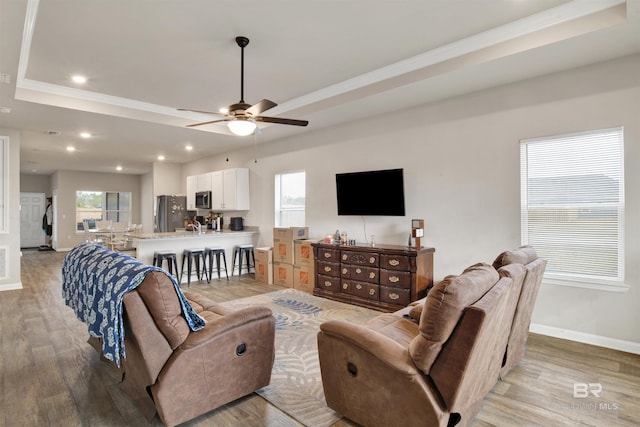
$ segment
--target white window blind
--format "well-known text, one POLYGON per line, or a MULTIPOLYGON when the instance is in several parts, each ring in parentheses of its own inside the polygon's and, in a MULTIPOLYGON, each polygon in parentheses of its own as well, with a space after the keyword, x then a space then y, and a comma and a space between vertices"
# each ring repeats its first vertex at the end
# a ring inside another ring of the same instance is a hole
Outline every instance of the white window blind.
POLYGON ((558 136, 521 141, 521 196, 522 242, 533 246, 539 254, 548 260, 545 279, 597 285, 624 285, 624 209, 623 128, 615 128, 584 133, 558 136))

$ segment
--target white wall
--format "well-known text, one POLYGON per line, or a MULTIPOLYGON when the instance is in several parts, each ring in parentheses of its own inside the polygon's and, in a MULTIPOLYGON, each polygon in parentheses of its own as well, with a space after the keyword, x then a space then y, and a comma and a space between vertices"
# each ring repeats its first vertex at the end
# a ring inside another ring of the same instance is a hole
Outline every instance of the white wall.
POLYGON ((52 175, 52 190, 57 192, 56 216, 57 224, 53 223, 57 233, 57 239, 53 243, 53 247, 57 250, 69 250, 86 239, 83 232, 76 232, 76 191, 98 191, 131 192, 132 202, 131 222, 136 223, 140 221, 141 201, 140 191, 141 187, 141 176, 135 175, 112 173, 101 173, 66 171, 58 171, 52 175))
MULTIPOLYGON (((544 285, 537 301, 533 321, 541 331, 637 352, 640 345, 640 204, 640 56, 636 55, 619 60, 548 76, 380 117, 376 117, 315 132, 311 123, 308 131, 288 140, 259 145, 258 164, 254 163, 253 149, 233 154, 233 166, 251 168, 251 210, 246 217, 247 225, 259 225, 261 232, 260 245, 270 245, 274 220, 273 182, 275 174, 290 170, 305 169, 307 174, 307 200, 306 217, 311 237, 320 237, 337 229, 347 231, 350 237, 363 242, 366 234, 375 234, 378 243, 406 244, 412 218, 425 218, 425 237, 422 245, 435 247, 435 277, 439 279, 448 274, 457 274, 470 264, 481 261, 490 263, 500 252, 520 245, 520 187, 519 140, 624 125, 625 137, 626 220, 626 281, 630 288, 626 293, 619 293, 544 285), (340 217, 336 215, 335 172, 404 167, 406 218, 383 217, 340 217)), ((226 155, 184 166, 183 174, 197 173, 204 165, 223 165, 226 155)))

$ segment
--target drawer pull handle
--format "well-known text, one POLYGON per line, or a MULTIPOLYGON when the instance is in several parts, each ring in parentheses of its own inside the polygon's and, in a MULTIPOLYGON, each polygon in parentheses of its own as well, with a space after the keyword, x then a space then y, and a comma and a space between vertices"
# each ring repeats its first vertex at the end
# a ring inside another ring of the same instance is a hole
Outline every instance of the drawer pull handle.
POLYGON ((370 257, 369 259, 369 263, 372 264, 376 263, 375 262, 375 257, 370 257))
POLYGON ((356 289, 360 290, 361 288, 362 290, 362 285, 361 284, 357 284, 356 287, 356 289))
POLYGON ((350 286, 346 283, 343 284, 343 289, 346 289, 344 290, 348 289, 348 286, 350 286))
POLYGON ((389 265, 394 266, 398 266, 400 263, 401 262, 396 259, 393 259, 389 260, 389 265))
POLYGON ((342 274, 345 275, 348 273, 348 269, 347 268, 343 268, 342 270, 342 274))
POLYGON ((396 293, 390 293, 389 296, 390 299, 395 300, 399 299, 401 297, 396 293))
POLYGON ((363 271, 359 268, 356 268, 356 272, 357 274, 361 274, 362 272, 363 271))
POLYGON ((325 287, 331 287, 332 285, 333 284, 329 281, 325 281, 324 283, 325 287))
POLYGON ((369 276, 370 279, 374 279, 376 277, 376 273, 375 272, 371 272, 369 276))
POLYGON ((332 254, 328 252, 325 252, 324 255, 325 258, 331 258, 331 256, 332 254))
POLYGON ((345 261, 348 259, 348 255, 347 254, 343 254, 342 256, 342 260, 345 261))
POLYGON ((330 272, 332 271, 332 267, 328 266, 325 266, 324 268, 325 272, 330 272))
POLYGON ((369 290, 369 295, 373 296, 374 295, 376 294, 376 290, 372 288, 370 289, 369 290))
POLYGON ((400 280, 400 278, 396 276, 390 276, 389 279, 390 282, 395 283, 399 282, 400 280))

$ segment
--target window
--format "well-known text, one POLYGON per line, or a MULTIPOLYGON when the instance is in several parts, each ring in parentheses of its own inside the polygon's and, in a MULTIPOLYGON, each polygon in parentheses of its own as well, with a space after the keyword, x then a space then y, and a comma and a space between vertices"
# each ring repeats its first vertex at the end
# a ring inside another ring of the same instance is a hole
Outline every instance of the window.
POLYGON ((305 225, 305 171, 298 171, 275 175, 275 225, 278 227, 301 226, 305 225))
POLYGON ((123 222, 128 223, 131 219, 131 192, 112 192, 90 191, 76 191, 76 230, 80 231, 84 230, 84 219, 88 222, 90 228, 95 228, 95 221, 107 220, 114 222, 123 222))
POLYGON ((539 254, 548 261, 545 277, 545 283, 572 285, 602 289, 613 289, 624 286, 624 215, 623 128, 616 128, 583 133, 521 141, 521 200, 522 242, 533 246, 539 254))

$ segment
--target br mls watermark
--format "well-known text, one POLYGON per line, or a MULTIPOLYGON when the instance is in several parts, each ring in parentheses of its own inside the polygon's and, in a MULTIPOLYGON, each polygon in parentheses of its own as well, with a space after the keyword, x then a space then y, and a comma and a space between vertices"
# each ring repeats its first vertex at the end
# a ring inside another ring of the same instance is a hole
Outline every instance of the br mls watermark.
POLYGON ((573 383, 573 398, 587 398, 591 395, 599 399, 603 388, 601 383, 573 383))
POLYGON ((614 402, 602 401, 603 387, 601 383, 591 383, 575 382, 573 385, 573 395, 574 401, 569 403, 562 403, 562 406, 568 409, 590 411, 617 411, 619 408, 619 404, 614 402), (592 399, 599 399, 595 401, 592 399))

